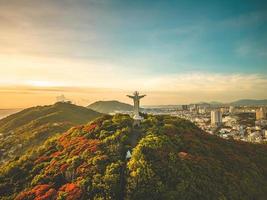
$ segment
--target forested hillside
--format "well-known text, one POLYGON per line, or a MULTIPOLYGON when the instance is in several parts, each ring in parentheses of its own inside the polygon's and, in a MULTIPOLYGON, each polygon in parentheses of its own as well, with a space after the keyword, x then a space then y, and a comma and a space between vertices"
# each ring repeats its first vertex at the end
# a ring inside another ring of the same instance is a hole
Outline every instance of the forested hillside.
POLYGON ((4 199, 26 200, 33 199, 64 199, 68 200, 77 199, 186 199, 226 199, 237 200, 266 199, 267 187, 267 146, 226 140, 204 133, 188 121, 168 116, 146 116, 140 128, 132 128, 132 119, 127 115, 116 115, 112 117, 107 115, 99 118, 85 125, 73 127, 65 133, 48 140, 43 146, 18 160, 2 167, 0 175, 0 196, 4 199), (128 161, 125 157, 127 150, 132 151, 132 157, 128 161))
POLYGON ((48 138, 56 134, 57 133, 61 133, 67 130, 74 125, 83 124, 88 122, 95 118, 100 116, 101 114, 92 110, 79 106, 67 103, 55 103, 57 104, 46 106, 40 106, 29 108, 0 120, 0 163, 14 158, 23 154, 28 150, 33 148, 41 144, 48 138))

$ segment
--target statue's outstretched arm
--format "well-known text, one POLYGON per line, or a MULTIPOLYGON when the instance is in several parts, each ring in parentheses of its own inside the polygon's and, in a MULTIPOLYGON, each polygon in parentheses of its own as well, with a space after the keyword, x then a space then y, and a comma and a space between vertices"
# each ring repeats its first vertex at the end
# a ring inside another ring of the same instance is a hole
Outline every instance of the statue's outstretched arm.
POLYGON ((140 95, 139 98, 140 99, 146 96, 147 95, 140 95))
POLYGON ((133 99, 134 97, 135 96, 127 95, 126 96, 133 99))

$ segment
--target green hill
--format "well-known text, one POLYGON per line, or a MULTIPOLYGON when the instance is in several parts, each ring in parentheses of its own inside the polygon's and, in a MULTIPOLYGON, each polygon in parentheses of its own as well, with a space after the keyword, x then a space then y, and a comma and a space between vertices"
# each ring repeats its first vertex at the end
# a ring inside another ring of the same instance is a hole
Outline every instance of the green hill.
POLYGON ((101 114, 92 110, 82 107, 67 103, 55 103, 57 104, 46 106, 40 106, 29 108, 0 120, 0 161, 6 161, 21 155, 26 151, 43 143, 47 138, 56 134, 57 133, 63 132, 75 125, 82 124, 87 122, 100 116, 101 114))
POLYGON ((105 113, 107 114, 112 113, 116 111, 131 111, 133 110, 133 106, 129 104, 128 104, 113 100, 114 101, 98 101, 93 103, 86 107, 88 107, 88 108, 96 111, 101 113, 105 113))
POLYGON ((266 199, 267 187, 267 146, 263 144, 253 144, 222 139, 218 137, 204 133, 189 121, 169 116, 146 116, 139 128, 132 128, 132 119, 127 115, 119 115, 111 116, 107 115, 97 119, 86 125, 76 126, 65 133, 48 140, 42 147, 2 167, 0 171, 0 195, 3 200, 8 199, 24 200, 35 199, 63 199, 70 200, 75 199, 79 200, 96 199, 147 199, 159 200, 164 199, 175 199, 190 200, 201 199, 262 200, 266 199), (132 157, 128 160, 124 157, 129 149, 132 153, 132 157))

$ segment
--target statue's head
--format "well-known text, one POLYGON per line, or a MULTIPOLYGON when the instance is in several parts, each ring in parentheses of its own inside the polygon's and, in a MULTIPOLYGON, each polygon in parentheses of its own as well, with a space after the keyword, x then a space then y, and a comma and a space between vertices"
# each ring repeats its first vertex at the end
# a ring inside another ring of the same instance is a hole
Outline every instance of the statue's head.
POLYGON ((133 96, 139 96, 139 92, 137 91, 136 90, 133 94, 135 95, 133 96))

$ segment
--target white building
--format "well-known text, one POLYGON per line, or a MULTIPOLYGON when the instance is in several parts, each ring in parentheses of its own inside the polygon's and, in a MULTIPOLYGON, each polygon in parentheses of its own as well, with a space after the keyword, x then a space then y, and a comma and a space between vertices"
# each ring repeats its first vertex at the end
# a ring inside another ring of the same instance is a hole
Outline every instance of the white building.
POLYGON ((199 108, 198 111, 199 114, 205 114, 206 112, 206 108, 204 106, 203 108, 199 108))
POLYGON ((235 110, 234 106, 230 106, 229 109, 229 113, 234 113, 235 111, 235 110))

